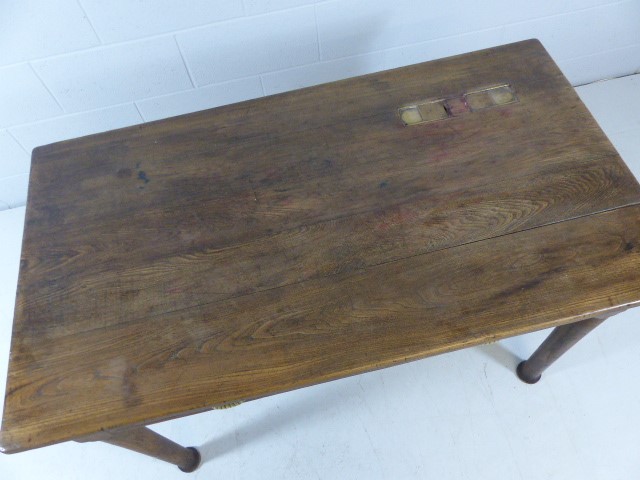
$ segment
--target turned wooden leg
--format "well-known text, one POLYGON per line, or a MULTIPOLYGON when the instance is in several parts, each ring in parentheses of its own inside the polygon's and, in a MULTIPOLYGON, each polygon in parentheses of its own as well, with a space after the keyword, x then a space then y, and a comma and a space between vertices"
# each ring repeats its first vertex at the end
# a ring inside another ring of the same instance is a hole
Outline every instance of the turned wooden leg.
POLYGON ((603 322, 606 318, 592 318, 562 326, 556 327, 529 359, 520 363, 517 368, 517 375, 523 381, 530 384, 536 383, 540 380, 542 372, 573 346, 588 333, 603 322))
POLYGON ((124 448, 162 460, 178 466, 181 471, 186 472, 192 472, 196 470, 200 464, 201 459, 200 454, 196 448, 192 447, 184 447, 164 437, 145 427, 132 427, 121 429, 106 431, 83 440, 78 440, 82 442, 91 441, 101 441, 124 448))

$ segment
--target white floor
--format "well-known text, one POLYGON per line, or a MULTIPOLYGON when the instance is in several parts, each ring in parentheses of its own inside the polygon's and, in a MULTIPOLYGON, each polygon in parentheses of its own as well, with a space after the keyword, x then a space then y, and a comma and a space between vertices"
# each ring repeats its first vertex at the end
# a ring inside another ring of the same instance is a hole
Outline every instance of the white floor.
MULTIPOLYGON (((152 428, 181 443, 200 447, 206 462, 191 478, 248 479, 364 479, 577 480, 640 479, 640 324, 637 312, 628 311, 604 324, 558 362, 544 376, 541 382, 533 387, 519 382, 513 372, 518 359, 529 356, 546 335, 544 331, 491 345, 461 351, 248 403, 226 411, 216 411, 156 425, 152 428)), ((0 480, 25 479, 169 479, 190 478, 171 465, 107 445, 68 443, 0 458, 0 480)), ((640 75, 579 87, 580 94, 635 173, 640 178, 640 75)), ((24 208, 0 212, 0 376, 6 371, 24 208)))

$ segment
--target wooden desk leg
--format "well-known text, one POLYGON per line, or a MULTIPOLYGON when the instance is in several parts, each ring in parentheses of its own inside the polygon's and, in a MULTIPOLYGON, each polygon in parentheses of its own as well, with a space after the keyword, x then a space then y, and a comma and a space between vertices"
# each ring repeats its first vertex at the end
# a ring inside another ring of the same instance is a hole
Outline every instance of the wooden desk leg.
POLYGON ((535 384, 540 380, 542 372, 573 346, 588 333, 603 322, 606 318, 592 318, 562 326, 556 327, 529 359, 520 363, 517 367, 517 375, 524 382, 531 384, 535 384))
POLYGON ((124 448, 162 460, 178 466, 181 471, 186 472, 192 472, 196 470, 200 464, 201 460, 200 454, 196 448, 192 447, 184 447, 172 441, 145 427, 132 427, 130 428, 107 431, 92 436, 92 437, 78 441, 84 442, 91 441, 101 441, 124 448))

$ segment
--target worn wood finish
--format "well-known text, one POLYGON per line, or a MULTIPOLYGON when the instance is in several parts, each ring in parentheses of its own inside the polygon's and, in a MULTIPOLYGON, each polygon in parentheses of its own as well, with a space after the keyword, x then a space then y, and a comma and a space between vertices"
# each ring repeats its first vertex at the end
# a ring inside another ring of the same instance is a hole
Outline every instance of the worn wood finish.
POLYGON ((91 437, 79 440, 80 442, 95 441, 100 441, 124 448, 153 457, 178 466, 181 471, 188 473, 195 471, 201 463, 201 457, 199 451, 193 447, 183 447, 151 430, 146 427, 131 427, 127 428, 102 432, 91 437))
POLYGON ((543 372, 580 340, 604 321, 606 317, 587 319, 567 325, 556 327, 529 359, 520 363, 517 368, 518 377, 525 383, 534 384, 539 381, 543 372))
MULTIPOLYGON (((638 304, 640 297, 640 206, 633 206, 409 258, 231 299, 149 317, 146 322, 135 321, 57 338, 55 343, 39 336, 22 340, 14 356, 20 362, 37 352, 46 352, 47 366, 42 361, 24 371, 16 369, 16 379, 8 396, 37 400, 42 416, 34 419, 30 403, 12 404, 12 419, 19 427, 14 446, 50 436, 66 439, 103 428, 182 414, 238 399, 246 400, 560 324, 638 304), (60 408, 74 400, 72 413, 60 408), (69 364, 72 358, 83 358, 82 364, 69 364), (74 389, 75 385, 89 385, 93 388, 74 389)), ((2 436, 5 444, 12 445, 11 430, 2 436)))
POLYGON ((33 159, 1 440, 4 451, 11 453, 133 425, 140 426, 239 400, 248 400, 497 339, 616 312, 640 302, 640 187, 539 42, 529 41, 74 140, 36 149, 33 159), (401 105, 509 82, 519 102, 406 128, 396 113, 401 105))
MULTIPOLYGON (((111 258, 115 254, 94 243, 64 252, 47 242, 30 262, 39 279, 21 297, 26 304, 19 303, 18 309, 45 311, 56 321, 29 324, 29 328, 44 331, 49 335, 66 334, 59 324, 72 317, 75 327, 84 329, 96 324, 94 319, 83 314, 87 306, 100 313, 100 326, 128 321, 134 316, 144 316, 244 295, 334 273, 357 270, 361 268, 553 222, 560 216, 572 217, 582 215, 594 208, 594 202, 601 201, 606 205, 619 200, 619 186, 629 181, 624 170, 616 165, 609 165, 611 158, 588 158, 586 162, 574 161, 572 170, 554 165, 518 179, 498 180, 473 191, 469 189, 434 197, 440 192, 429 193, 427 197, 371 211, 293 228, 227 247, 214 245, 198 247, 187 246, 184 252, 166 255, 140 247, 140 255, 154 257, 136 261, 137 255, 126 249, 122 259, 111 258), (64 277, 52 273, 52 266, 59 264, 64 255, 64 277), (95 262, 89 270, 85 263, 89 255, 95 262), (51 303, 61 304, 53 313, 48 310, 51 303), (43 282, 54 275, 56 281, 43 282), (75 301, 66 300, 71 293, 75 301)), ((170 228, 173 239, 167 239, 168 248, 175 249, 181 244, 178 237, 189 235, 178 228, 170 228)), ((122 232, 97 236, 100 241, 116 242, 122 232)), ((141 231, 134 241, 144 243, 152 234, 141 231)), ((632 201, 633 196, 626 192, 622 202, 632 201)))

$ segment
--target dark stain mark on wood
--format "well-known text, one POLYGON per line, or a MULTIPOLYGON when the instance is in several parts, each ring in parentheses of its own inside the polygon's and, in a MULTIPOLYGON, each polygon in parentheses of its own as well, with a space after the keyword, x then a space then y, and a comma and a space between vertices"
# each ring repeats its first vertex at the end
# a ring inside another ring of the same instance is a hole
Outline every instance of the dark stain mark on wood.
POLYGON ((126 369, 123 375, 122 382, 122 390, 123 398, 124 402, 127 407, 134 407, 139 405, 142 403, 142 399, 138 395, 138 389, 134 379, 132 377, 136 375, 136 370, 133 366, 126 369))
POLYGON ((540 277, 541 278, 535 278, 527 281, 523 283, 509 288, 500 293, 500 297, 510 298, 519 292, 524 292, 535 288, 543 283, 544 278, 540 277))
POLYGON ((146 184, 150 181, 146 175, 147 174, 143 171, 139 171, 138 174, 138 179, 142 181, 146 184))

